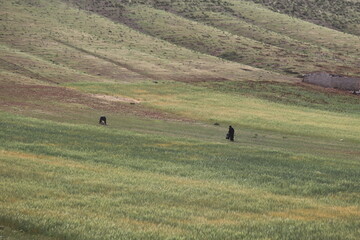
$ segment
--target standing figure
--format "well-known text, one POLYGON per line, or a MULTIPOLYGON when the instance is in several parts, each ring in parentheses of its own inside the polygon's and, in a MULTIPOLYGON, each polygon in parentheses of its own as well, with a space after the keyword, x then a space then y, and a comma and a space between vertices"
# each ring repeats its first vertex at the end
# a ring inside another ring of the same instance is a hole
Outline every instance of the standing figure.
POLYGON ((106 121, 106 117, 105 116, 101 116, 99 122, 99 124, 103 125, 107 125, 106 121))
POLYGON ((235 131, 233 127, 231 126, 229 126, 229 130, 227 135, 227 139, 231 140, 229 141, 234 141, 234 137, 235 131))

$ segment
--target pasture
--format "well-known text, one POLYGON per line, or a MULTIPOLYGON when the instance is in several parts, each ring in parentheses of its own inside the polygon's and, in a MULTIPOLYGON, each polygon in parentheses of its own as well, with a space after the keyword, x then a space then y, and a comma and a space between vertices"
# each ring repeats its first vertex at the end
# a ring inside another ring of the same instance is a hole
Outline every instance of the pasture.
POLYGON ((309 71, 332 70, 351 75, 358 75, 359 37, 293 18, 251 2, 227 0, 213 1, 163 1, 153 0, 122 3, 113 0, 103 1, 44 0, 24 1, 0 1, 0 240, 50 240, 171 239, 336 240, 343 239, 356 240, 360 238, 360 131, 359 96, 331 89, 323 89, 302 83, 298 76, 309 71), (235 128, 235 143, 224 138, 230 124, 235 128), (98 125, 99 116, 107 116, 108 126, 98 125))
MULTIPOLYGON (((216 116, 213 111, 219 107, 216 103, 196 106, 192 105, 185 112, 185 100, 214 99, 223 103, 227 96, 199 87, 188 88, 187 94, 177 86, 161 90, 165 101, 161 101, 154 86, 150 83, 133 86, 127 83, 123 90, 131 97, 134 90, 141 100, 155 107, 181 115, 190 112, 195 119, 201 119, 203 123, 183 120, 171 121, 125 116, 119 113, 108 116, 109 127, 99 126, 96 119, 89 121, 89 113, 85 113, 79 123, 73 123, 74 119, 44 120, 1 113, 1 225, 20 231, 16 235, 2 231, 4 238, 15 236, 34 237, 39 236, 51 239, 266 239, 357 239, 359 235, 359 156, 357 131, 339 131, 341 124, 347 125, 347 121, 357 121, 353 115, 343 116, 336 112, 317 110, 300 111, 308 122, 313 118, 320 118, 326 113, 329 119, 328 126, 299 134, 304 124, 289 119, 277 124, 274 119, 266 125, 259 112, 265 112, 270 107, 286 105, 244 98, 245 106, 252 106, 251 117, 259 121, 237 119, 238 112, 230 112, 230 117, 225 114, 227 110, 216 116), (234 126, 237 131, 234 144, 224 139, 227 128, 228 119, 234 119, 234 126), (220 126, 212 125, 213 121, 219 122, 220 126), (275 126, 285 131, 274 131, 275 126)), ((122 94, 119 87, 106 88, 107 85, 75 84, 83 90, 96 89, 97 93, 122 94)), ((292 113, 297 114, 296 108, 287 106, 292 113)))

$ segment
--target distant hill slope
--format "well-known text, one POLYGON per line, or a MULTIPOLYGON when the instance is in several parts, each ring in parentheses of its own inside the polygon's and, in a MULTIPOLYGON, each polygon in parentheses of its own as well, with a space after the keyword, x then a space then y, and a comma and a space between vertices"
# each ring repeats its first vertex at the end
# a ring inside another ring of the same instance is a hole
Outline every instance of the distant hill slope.
POLYGON ((341 31, 357 35, 360 35, 360 1, 356 0, 325 0, 319 1, 297 0, 290 1, 286 0, 250 0, 253 2, 259 3, 269 7, 271 9, 299 18, 319 24, 325 26, 334 28, 341 31))
POLYGON ((29 82, 40 81, 50 84, 72 81, 72 79, 84 81, 132 81, 148 79, 166 79, 182 81, 235 80, 281 80, 314 71, 327 71, 349 75, 360 75, 360 40, 358 36, 341 32, 304 21, 271 10, 253 2, 230 0, 189 1, 145 0, 120 1, 112 0, 61 0, 51 1, 37 0, 32 2, 4 1, 0 2, 0 49, 1 55, 0 60, 3 79, 14 79, 14 74, 29 82))
MULTIPOLYGON (((85 10, 94 12, 152 36, 192 50, 240 63, 284 74, 297 75, 315 71, 332 71, 340 74, 359 75, 360 40, 358 36, 341 32, 304 21, 268 9, 258 4, 251 2, 231 0, 207 1, 196 1, 136 0, 119 2, 111 0, 88 0, 84 1, 72 0, 62 0, 85 10)), ((349 21, 356 18, 349 14, 349 21)), ((346 16, 345 11, 342 16, 346 16)))
POLYGON ((71 81, 114 82, 129 82, 145 80, 161 80, 196 81, 234 79, 248 79, 257 80, 261 77, 274 80, 286 78, 280 75, 242 64, 223 60, 212 56, 203 54, 139 32, 119 22, 114 23, 110 19, 75 8, 60 1, 52 1, 39 0, 31 2, 5 1, 0 2, 0 75, 3 82, 14 82, 36 84, 40 82, 47 84, 61 83, 71 81))

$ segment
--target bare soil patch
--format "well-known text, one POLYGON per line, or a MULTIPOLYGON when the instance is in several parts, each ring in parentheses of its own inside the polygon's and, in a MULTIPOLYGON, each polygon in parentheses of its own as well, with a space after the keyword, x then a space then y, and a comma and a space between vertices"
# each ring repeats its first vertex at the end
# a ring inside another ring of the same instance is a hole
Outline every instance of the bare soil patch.
POLYGON ((117 102, 134 103, 132 104, 140 103, 140 101, 136 100, 136 99, 124 97, 116 96, 103 95, 97 94, 92 94, 91 96, 95 98, 96 98, 107 101, 112 102, 117 102))
POLYGON ((174 80, 177 81, 188 83, 192 83, 207 82, 219 82, 230 81, 229 79, 221 77, 207 76, 181 76, 177 77, 173 77, 174 80))
POLYGON ((11 85, 0 85, 0 110, 12 112, 15 110, 25 113, 30 111, 33 112, 41 112, 61 114, 63 112, 74 112, 74 114, 78 113, 79 111, 91 109, 97 111, 100 113, 117 113, 133 115, 146 118, 180 121, 190 121, 192 120, 173 114, 164 112, 146 107, 140 104, 140 101, 129 98, 104 95, 98 95, 82 93, 75 90, 64 87, 58 86, 30 85, 13 84, 11 85))

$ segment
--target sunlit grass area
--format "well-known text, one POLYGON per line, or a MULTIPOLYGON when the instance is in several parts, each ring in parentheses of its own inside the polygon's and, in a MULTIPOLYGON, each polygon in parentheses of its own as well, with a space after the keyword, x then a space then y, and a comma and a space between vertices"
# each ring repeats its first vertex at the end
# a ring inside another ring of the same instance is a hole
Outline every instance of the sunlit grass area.
MULTIPOLYGON (((347 114, 340 113, 337 104, 341 103, 347 98, 341 98, 332 100, 328 98, 330 104, 334 105, 334 109, 329 108, 317 109, 313 108, 313 101, 321 101, 324 97, 326 100, 326 94, 312 94, 307 97, 303 93, 308 91, 299 89, 299 94, 305 97, 301 101, 296 95, 296 88, 291 90, 282 89, 283 93, 277 92, 275 88, 272 90, 275 101, 269 101, 265 99, 256 98, 247 93, 255 91, 241 87, 240 83, 236 84, 241 88, 237 93, 235 84, 221 83, 214 89, 173 82, 163 82, 159 83, 147 82, 149 83, 129 84, 96 84, 86 83, 72 84, 72 86, 87 92, 124 96, 128 96, 137 99, 146 105, 200 120, 210 122, 220 122, 242 127, 257 129, 278 131, 287 134, 293 134, 307 136, 313 136, 331 138, 335 140, 344 139, 358 142, 360 129, 358 111, 350 106, 358 107, 356 98, 352 104, 348 102, 349 107, 343 107, 347 114), (291 101, 291 97, 298 99, 300 103, 292 104, 287 104, 276 100, 277 94, 285 94, 290 94, 286 97, 291 101), (308 106, 300 107, 301 103, 308 106)), ((266 90, 261 92, 266 96, 266 90)))
MULTIPOLYGON (((296 152, 296 147, 291 147, 286 150, 275 150, 270 142, 261 146, 233 143, 211 137, 207 140, 195 136, 190 137, 185 129, 182 134, 171 135, 171 131, 162 135, 150 134, 143 130, 127 130, 116 127, 99 127, 87 125, 64 124, 1 114, 1 153, 1 223, 29 233, 61 238, 92 239, 152 239, 167 238, 206 239, 233 238, 248 239, 279 238, 284 235, 291 239, 316 239, 320 238, 335 239, 344 236, 348 239, 356 239, 360 212, 358 205, 358 160, 344 161, 342 155, 336 153, 330 158, 317 157, 315 145, 305 153, 296 152)), ((204 135, 204 128, 210 132, 213 127, 198 126, 199 135, 204 135)), ((195 128, 179 122, 177 128, 190 128, 196 133, 195 128)), ((144 121, 143 123, 151 127, 152 121, 144 121)))

